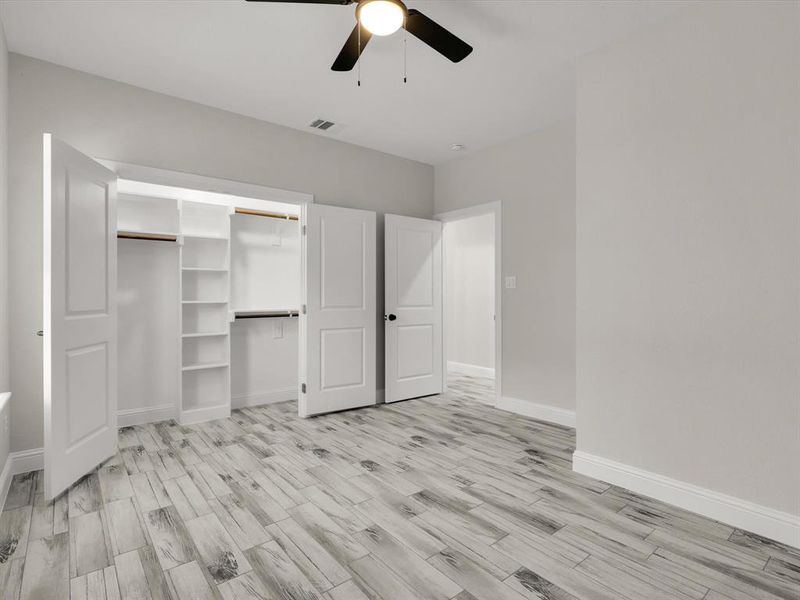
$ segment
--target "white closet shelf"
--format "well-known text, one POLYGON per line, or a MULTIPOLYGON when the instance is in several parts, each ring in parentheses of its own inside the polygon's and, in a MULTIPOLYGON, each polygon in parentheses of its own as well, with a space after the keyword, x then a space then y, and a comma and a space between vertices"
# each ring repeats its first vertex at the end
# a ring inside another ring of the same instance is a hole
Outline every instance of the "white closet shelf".
POLYGON ((215 337, 220 337, 229 335, 227 331, 221 331, 217 332, 197 333, 186 333, 182 334, 182 338, 192 338, 215 337))
POLYGON ((227 300, 214 301, 208 300, 183 300, 181 304, 196 305, 219 305, 228 304, 227 300))
POLYGON ((183 233, 183 237, 186 238, 205 240, 210 240, 227 241, 229 237, 203 234, 183 233))
POLYGON ((227 363, 217 362, 219 363, 199 363, 188 365, 183 366, 182 369, 183 372, 199 371, 201 370, 214 369, 225 368, 230 365, 227 363))

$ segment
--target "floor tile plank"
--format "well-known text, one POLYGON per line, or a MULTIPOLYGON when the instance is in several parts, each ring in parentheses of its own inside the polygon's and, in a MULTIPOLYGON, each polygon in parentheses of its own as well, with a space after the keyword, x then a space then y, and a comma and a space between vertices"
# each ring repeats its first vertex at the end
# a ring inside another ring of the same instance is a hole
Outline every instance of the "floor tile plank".
POLYGON ((40 538, 32 541, 28 546, 22 579, 20 595, 20 600, 47 600, 59 598, 67 598, 69 593, 70 557, 70 545, 69 534, 65 532, 50 537, 40 538))
POLYGON ((251 567, 247 559, 224 528, 216 515, 212 513, 189 520, 185 524, 200 557, 200 562, 216 583, 221 583, 249 571, 251 567))
POLYGON ((139 516, 131 498, 127 498, 107 503, 104 509, 106 513, 112 550, 114 555, 121 554, 146 545, 147 541, 139 520, 139 516))
POLYGON ((106 536, 100 511, 96 511, 78 516, 70 519, 69 541, 70 545, 70 568, 71 576, 76 577, 109 566, 109 553, 106 544, 106 536))
POLYGON ((375 557, 384 564, 416 591, 420 598, 428 600, 448 600, 460 592, 462 588, 429 564, 411 550, 405 547, 379 526, 371 526, 364 531, 356 535, 356 539, 375 557))
POLYGON ((200 566, 194 561, 175 567, 167 572, 167 580, 174 600, 219 600, 220 596, 218 592, 206 579, 200 566))
POLYGON ((149 535, 158 560, 163 570, 168 570, 197 558, 197 551, 184 524, 180 519, 174 507, 170 506, 151 511, 144 516, 145 525, 149 535))

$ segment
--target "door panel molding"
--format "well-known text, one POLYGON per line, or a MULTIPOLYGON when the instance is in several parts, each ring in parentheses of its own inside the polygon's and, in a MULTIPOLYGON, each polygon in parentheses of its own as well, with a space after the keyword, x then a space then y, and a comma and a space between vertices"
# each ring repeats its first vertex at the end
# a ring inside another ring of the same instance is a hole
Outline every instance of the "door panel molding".
POLYGON ((116 175, 98 163, 48 134, 43 135, 43 251, 43 362, 45 499, 50 500, 117 451, 117 389, 116 232, 116 175))
POLYGON ((302 216, 305 233, 303 237, 304 308, 300 315, 300 354, 301 386, 297 412, 303 417, 376 404, 376 216, 374 212, 323 205, 305 205, 302 216))

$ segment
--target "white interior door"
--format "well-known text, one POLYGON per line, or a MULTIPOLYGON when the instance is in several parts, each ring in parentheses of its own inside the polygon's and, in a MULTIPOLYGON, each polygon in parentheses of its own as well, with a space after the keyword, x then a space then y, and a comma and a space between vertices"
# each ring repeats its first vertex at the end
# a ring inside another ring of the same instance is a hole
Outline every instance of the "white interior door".
POLYGON ((304 294, 306 305, 300 316, 300 334, 301 348, 299 414, 303 417, 376 404, 376 216, 374 212, 311 204, 304 209, 305 232, 303 236, 305 284, 304 294))
POLYGON ((110 171, 49 134, 44 134, 44 283, 44 417, 45 497, 49 500, 58 495, 86 473, 115 453, 117 442, 116 415, 117 406, 116 267, 116 176, 110 171))
POLYGON ((394 215, 385 215, 385 359, 386 382, 385 401, 390 402, 439 393, 443 391, 442 296, 442 250, 441 246, 442 222, 394 215))

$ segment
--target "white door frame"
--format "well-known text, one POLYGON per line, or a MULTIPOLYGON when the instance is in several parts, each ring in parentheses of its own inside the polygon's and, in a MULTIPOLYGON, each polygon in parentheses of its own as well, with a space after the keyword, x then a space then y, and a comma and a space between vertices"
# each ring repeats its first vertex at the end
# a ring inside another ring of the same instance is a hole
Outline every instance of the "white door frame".
MULTIPOLYGON (((495 349, 495 406, 502 397, 502 385, 501 381, 502 365, 502 248, 502 205, 500 201, 493 202, 435 214, 434 218, 444 223, 453 222, 476 216, 487 214, 493 214, 495 227, 494 238, 495 260, 495 333, 494 337, 495 349)), ((444 281, 443 290, 443 306, 447 307, 448 292, 445 275, 447 247, 443 242, 443 277, 444 281)), ((443 368, 445 387, 447 387, 447 346, 446 342, 443 346, 443 368)), ((447 340, 447 319, 443 319, 443 339, 447 340)))
POLYGON ((314 194, 279 189, 261 185, 164 169, 149 167, 94 157, 92 158, 117 174, 118 178, 153 184, 186 188, 196 191, 224 194, 255 200, 263 200, 288 204, 301 205, 314 202, 314 194))

